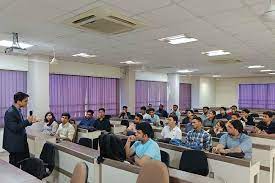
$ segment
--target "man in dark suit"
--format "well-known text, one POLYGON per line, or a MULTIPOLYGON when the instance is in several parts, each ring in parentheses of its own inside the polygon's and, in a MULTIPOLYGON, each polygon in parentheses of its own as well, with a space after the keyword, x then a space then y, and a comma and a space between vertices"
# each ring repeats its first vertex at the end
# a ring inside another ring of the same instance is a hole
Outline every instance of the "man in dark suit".
POLYGON ((19 92, 14 95, 14 104, 5 112, 4 121, 5 127, 4 125, 3 145, 3 149, 7 150, 10 154, 9 155, 9 163, 15 166, 19 167, 19 166, 18 162, 26 158, 30 157, 28 145, 27 140, 27 136, 26 132, 25 127, 29 126, 36 122, 36 121, 35 117, 31 116, 28 117, 25 121, 21 112, 21 108, 23 108, 27 106, 28 102, 28 95, 22 92, 19 92))

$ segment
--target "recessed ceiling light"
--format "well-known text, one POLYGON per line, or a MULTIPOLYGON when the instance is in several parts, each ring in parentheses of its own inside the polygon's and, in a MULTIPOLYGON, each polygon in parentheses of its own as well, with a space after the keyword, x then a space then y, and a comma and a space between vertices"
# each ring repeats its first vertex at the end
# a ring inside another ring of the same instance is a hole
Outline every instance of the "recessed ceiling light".
POLYGON ((77 53, 79 54, 75 54, 71 56, 78 57, 91 58, 93 58, 97 56, 95 55, 90 55, 86 53, 77 53))
POLYGON ((199 69, 195 69, 189 70, 190 69, 186 69, 182 70, 178 70, 177 72, 182 73, 191 73, 197 71, 199 69))
POLYGON ((218 78, 216 77, 221 77, 221 75, 214 75, 211 77, 218 78))
POLYGON ((264 68, 266 66, 258 65, 252 65, 247 67, 250 69, 255 69, 260 68, 264 68))
POLYGON ((201 54, 209 56, 218 56, 232 54, 229 52, 227 52, 223 50, 212 50, 214 51, 202 52, 201 53, 201 54))
POLYGON ((268 73, 271 75, 275 75, 275 73, 268 73))
POLYGON ((119 62, 122 64, 130 64, 128 65, 133 64, 140 64, 142 62, 136 62, 129 60, 130 61, 119 62))
POLYGON ((275 71, 275 70, 271 70, 267 69, 268 70, 262 70, 259 72, 271 72, 275 71))
POLYGON ((187 37, 183 34, 179 35, 163 38, 159 39, 159 41, 164 41, 174 45, 178 44, 182 44, 191 42, 198 41, 197 39, 191 37, 187 37))
MULTIPOLYGON (((13 42, 11 41, 5 40, 1 40, 0 42, 0 46, 9 47, 13 46, 13 42)), ((18 43, 21 48, 24 49, 28 48, 33 46, 33 45, 21 42, 18 43)))

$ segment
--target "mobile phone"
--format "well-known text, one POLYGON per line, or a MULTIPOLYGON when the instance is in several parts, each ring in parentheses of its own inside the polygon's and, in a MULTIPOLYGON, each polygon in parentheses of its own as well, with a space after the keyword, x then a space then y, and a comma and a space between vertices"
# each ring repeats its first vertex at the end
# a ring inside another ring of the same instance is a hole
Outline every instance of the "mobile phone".
POLYGON ((33 115, 33 111, 29 111, 29 116, 32 116, 33 115))

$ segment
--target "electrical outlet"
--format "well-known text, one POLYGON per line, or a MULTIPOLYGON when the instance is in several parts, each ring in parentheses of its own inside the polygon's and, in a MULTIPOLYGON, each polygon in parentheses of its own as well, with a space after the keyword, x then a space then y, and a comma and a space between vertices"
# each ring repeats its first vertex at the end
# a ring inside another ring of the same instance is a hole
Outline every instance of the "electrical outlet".
POLYGON ((209 172, 209 176, 210 178, 214 178, 214 172, 209 172))

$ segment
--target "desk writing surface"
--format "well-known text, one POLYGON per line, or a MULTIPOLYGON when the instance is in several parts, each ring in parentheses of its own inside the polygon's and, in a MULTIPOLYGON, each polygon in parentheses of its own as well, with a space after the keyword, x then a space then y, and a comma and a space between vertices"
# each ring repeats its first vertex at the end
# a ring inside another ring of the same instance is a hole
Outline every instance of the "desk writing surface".
POLYGON ((7 183, 42 183, 42 181, 31 175, 23 171, 12 165, 7 162, 4 161, 0 159, 0 182, 7 183))

